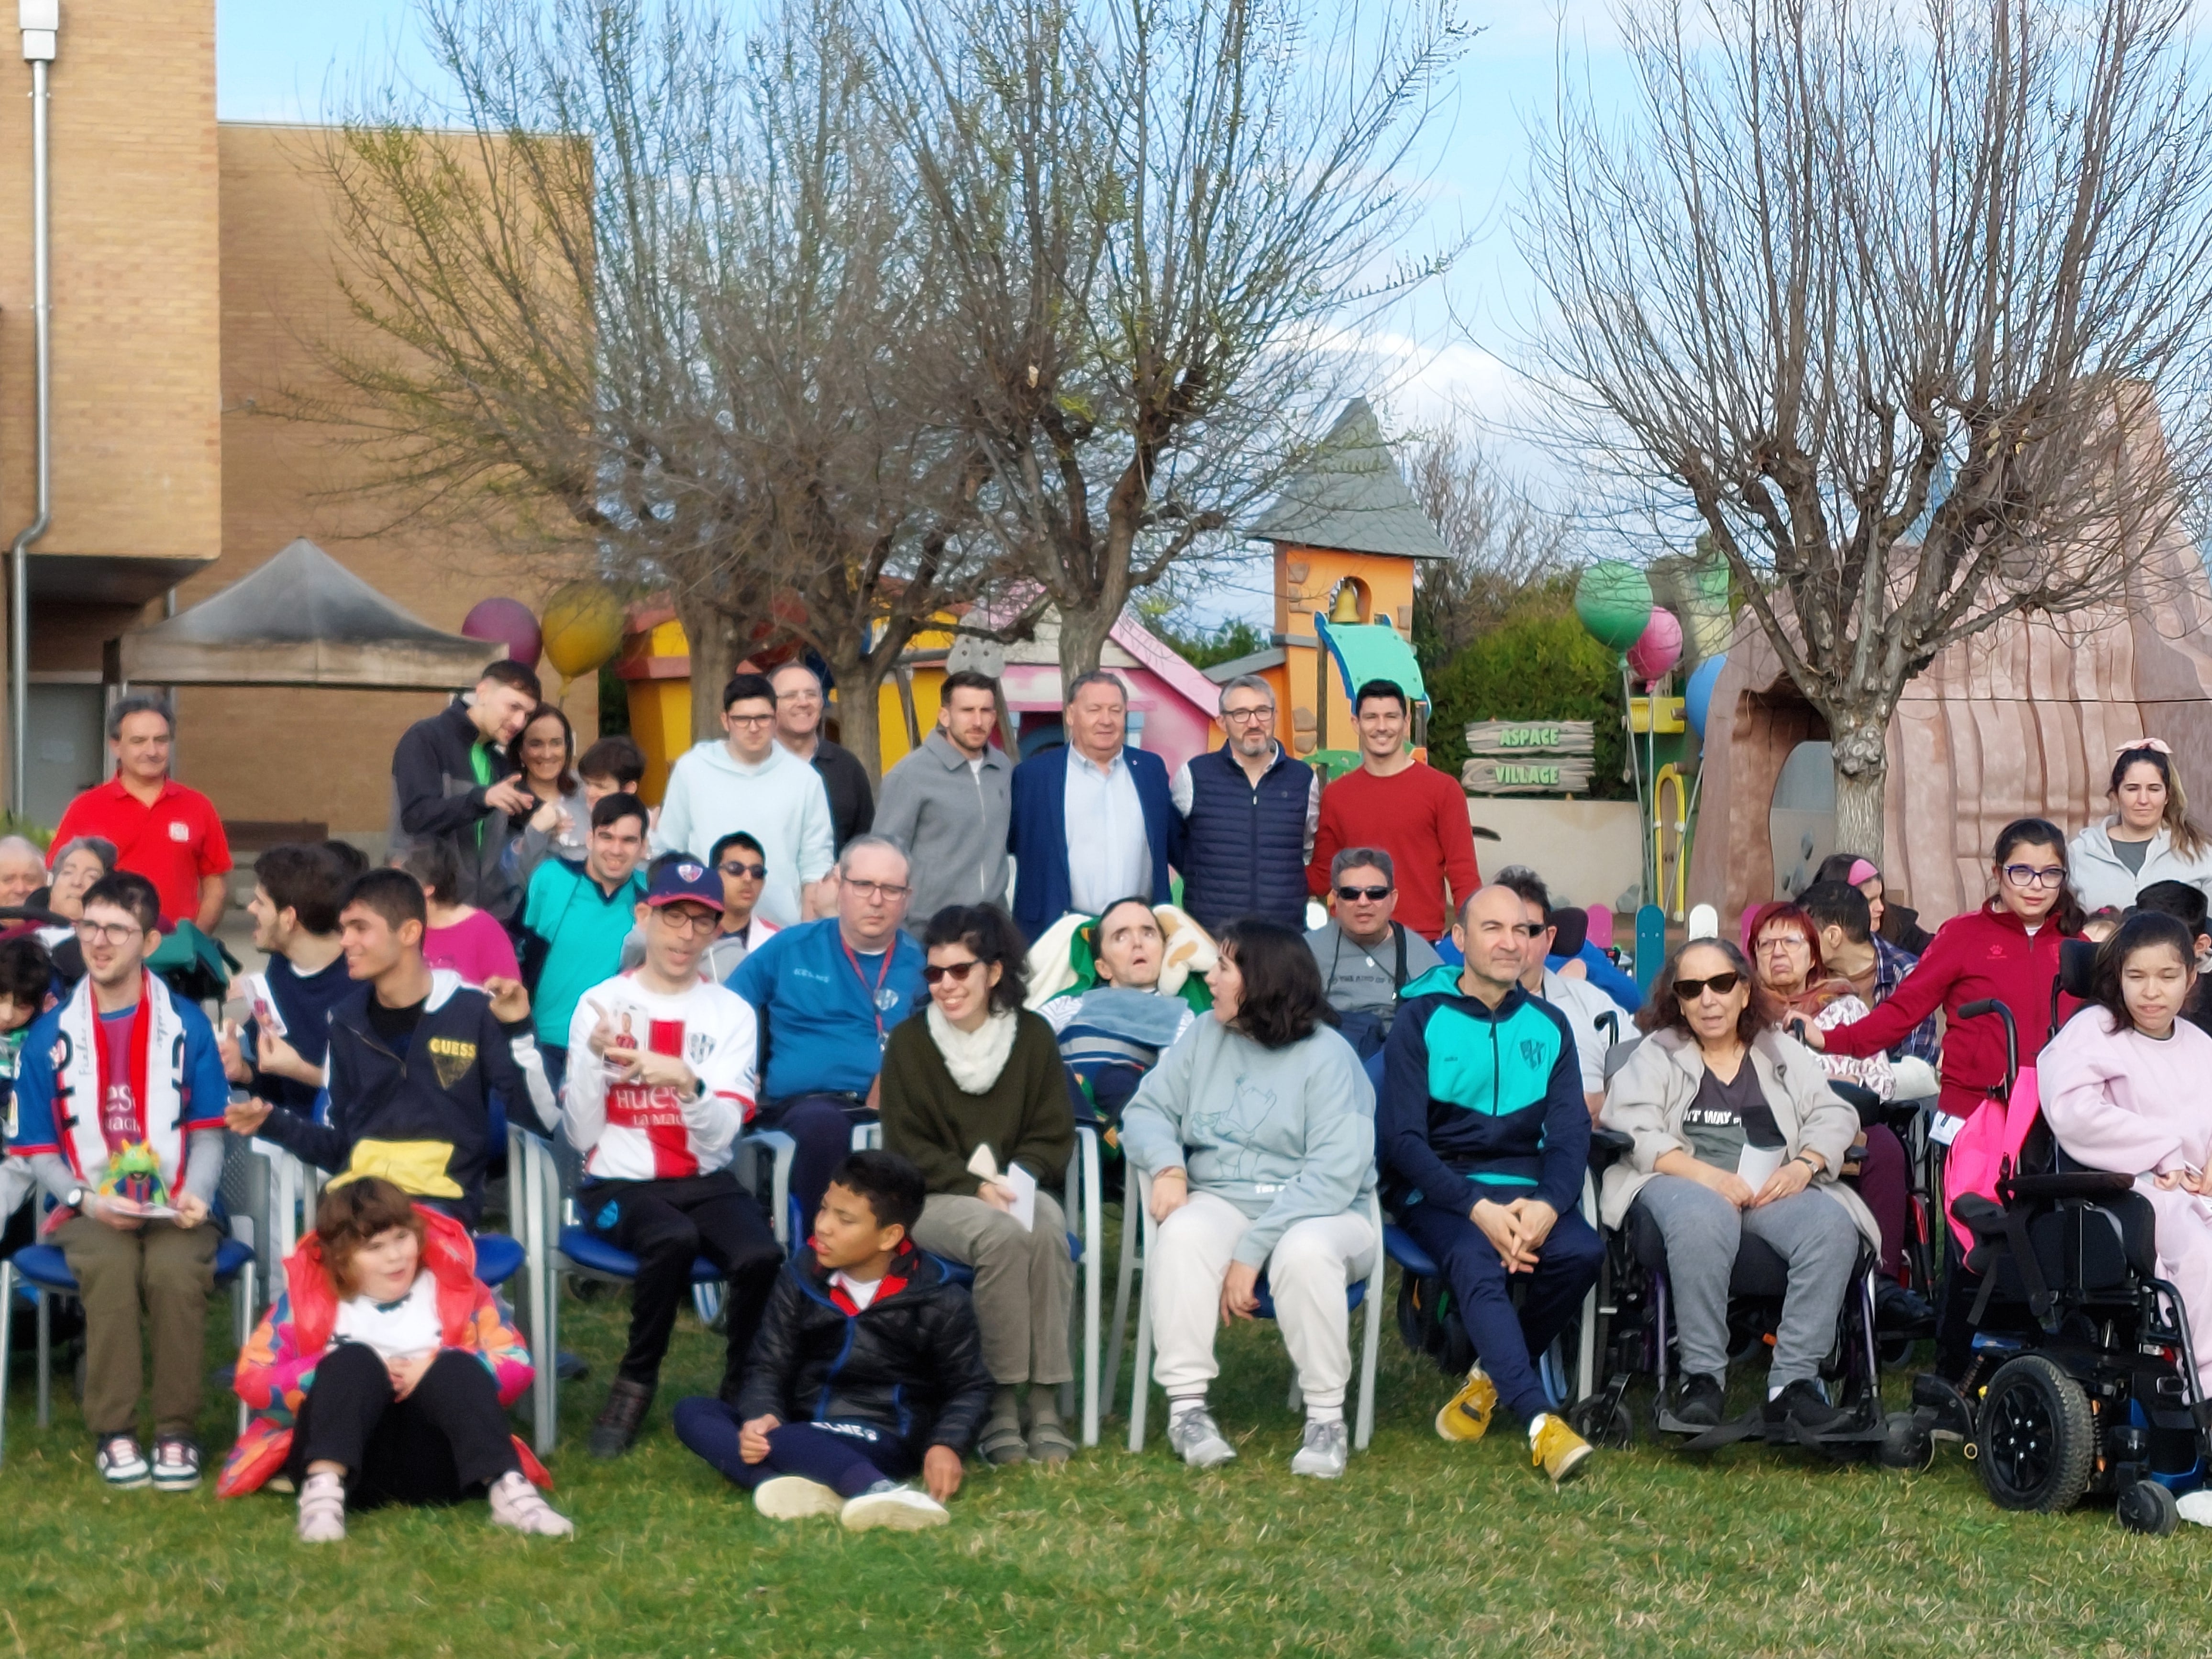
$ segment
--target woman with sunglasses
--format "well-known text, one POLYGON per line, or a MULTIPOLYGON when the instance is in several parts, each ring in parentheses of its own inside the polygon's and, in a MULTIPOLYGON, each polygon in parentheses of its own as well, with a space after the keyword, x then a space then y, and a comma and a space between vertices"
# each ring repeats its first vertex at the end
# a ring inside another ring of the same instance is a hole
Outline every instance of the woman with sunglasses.
POLYGON ((2212 895, 2212 838, 2190 817, 2185 790, 2172 764, 2170 747, 2160 739, 2146 738, 2120 744, 2110 776, 2107 793, 2114 812, 2080 831, 2068 848, 2073 887, 2084 909, 2130 909, 2142 889, 2161 881, 2181 881, 2212 895))
POLYGON ((921 1249, 974 1267, 973 1301, 995 1394, 977 1448, 992 1464, 1065 1462, 1076 1449, 1058 1414, 1057 1387, 1071 1380, 1069 1315, 1075 1275, 1061 1207, 1042 1188, 1060 1186, 1076 1145, 1073 1104, 1054 1033, 1045 1019, 1024 1009, 1026 945, 1010 917, 996 906, 950 906, 935 914, 924 933, 929 1001, 923 1014, 894 1028, 883 1057, 880 1105, 884 1147, 921 1169, 929 1191, 912 1238, 921 1249), (1028 1385, 1028 1426, 1024 1436, 1020 1392, 1028 1385))
POLYGON ((1815 1433, 1832 1428, 1844 1413, 1827 1402, 1818 1382, 1862 1239, 1878 1247, 1880 1232, 1862 1200, 1836 1178, 1859 1127, 1857 1114, 1832 1093, 1815 1054, 1759 1017, 1747 960, 1728 942, 1708 939, 1680 945, 1664 965, 1637 1024, 1647 1035, 1610 1085, 1600 1124, 1632 1136, 1633 1150, 1606 1172, 1600 1200, 1606 1224, 1619 1229, 1638 1207, 1663 1237, 1683 1374, 1674 1415, 1692 1428, 1716 1427, 1723 1418, 1729 1284, 1743 1238, 1757 1237, 1787 1265, 1787 1285, 1765 1395, 1765 1416, 1815 1433))

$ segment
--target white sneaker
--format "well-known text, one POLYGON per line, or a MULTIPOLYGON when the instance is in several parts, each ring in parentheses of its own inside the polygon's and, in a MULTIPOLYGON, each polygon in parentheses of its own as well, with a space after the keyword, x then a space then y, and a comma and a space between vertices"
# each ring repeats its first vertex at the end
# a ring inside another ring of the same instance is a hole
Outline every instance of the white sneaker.
POLYGON ((1222 1434, 1208 1413, 1202 1407, 1171 1414, 1168 1430, 1169 1444, 1190 1468, 1207 1470, 1235 1459, 1238 1453, 1222 1434))
POLYGON ((492 1524, 532 1536, 566 1537, 574 1534, 574 1522, 553 1510, 526 1477, 518 1470, 503 1474, 491 1488, 489 1494, 492 1524))
POLYGON ((135 1437, 128 1434, 109 1436, 100 1443, 94 1466, 109 1486, 125 1490, 146 1486, 151 1483, 152 1468, 135 1437))
POLYGON ((1290 1462, 1292 1474, 1325 1479, 1337 1479, 1345 1473, 1348 1460, 1348 1431, 1346 1423, 1340 1418, 1332 1421, 1309 1420, 1305 1425, 1302 1447, 1290 1462))
POLYGON ((793 1521, 820 1515, 839 1515, 846 1502, 830 1486, 799 1476, 781 1476, 769 1479, 754 1490, 753 1501, 758 1514, 774 1520, 793 1521))
POLYGON ((848 1531, 884 1528, 897 1530, 918 1530, 947 1523, 950 1511, 923 1491, 903 1486, 881 1486, 844 1502, 841 1510, 841 1522, 848 1531))
POLYGON ((308 1476, 298 1496, 297 1537, 303 1543, 315 1544, 341 1541, 346 1537, 344 1492, 341 1477, 326 1472, 308 1476))
POLYGON ((200 1451, 197 1444, 186 1437, 170 1436, 157 1440, 151 1479, 156 1491, 188 1492, 196 1489, 201 1482, 200 1451))

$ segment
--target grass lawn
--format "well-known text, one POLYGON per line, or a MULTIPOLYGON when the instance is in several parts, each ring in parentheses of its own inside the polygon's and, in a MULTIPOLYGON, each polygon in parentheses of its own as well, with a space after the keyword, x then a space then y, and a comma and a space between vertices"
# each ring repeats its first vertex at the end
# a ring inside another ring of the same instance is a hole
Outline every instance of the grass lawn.
MULTIPOLYGON (((1504 1427, 1477 1447, 1445 1446, 1428 1424, 1448 1385, 1385 1328, 1376 1443, 1335 1485, 1289 1475, 1297 1426, 1283 1406, 1288 1365, 1272 1327, 1242 1327, 1226 1338, 1216 1412, 1243 1453, 1226 1470, 1194 1477, 1154 1439, 1141 1456, 1124 1451, 1125 1421, 1062 1473, 971 1471, 949 1527, 932 1533, 845 1534, 831 1521, 771 1524, 672 1440, 666 1406, 712 1383, 714 1342, 686 1314, 645 1440, 623 1462, 596 1466, 580 1448, 616 1355, 627 1307, 612 1298, 565 1304, 563 1340, 593 1362, 594 1380, 564 1391, 556 1501, 580 1526, 571 1544, 526 1541, 490 1529, 483 1507, 357 1516, 344 1545, 311 1552, 295 1544, 290 1499, 106 1492, 65 1386, 50 1431, 34 1430, 29 1366, 18 1364, 0 1491, 0 1656, 123 1653, 309 1656, 744 1655, 1440 1655, 2197 1654, 2212 1648, 2201 1534, 2149 1540, 2121 1532, 2106 1510, 2015 1517, 1994 1510, 1954 1447, 1917 1479, 1738 1448, 1699 1465, 1650 1446, 1598 1458, 1587 1479, 1555 1495, 1504 1427)), ((230 1420, 213 1397, 204 1425, 210 1447, 228 1446, 230 1420)))

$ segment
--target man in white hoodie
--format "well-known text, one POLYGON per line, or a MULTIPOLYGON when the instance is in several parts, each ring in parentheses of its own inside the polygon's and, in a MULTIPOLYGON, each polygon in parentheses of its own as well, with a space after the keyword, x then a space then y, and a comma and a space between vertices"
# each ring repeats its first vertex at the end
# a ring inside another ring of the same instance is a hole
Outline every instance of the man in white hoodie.
POLYGON ((758 841, 768 871, 757 913, 780 928, 805 920, 809 891, 830 872, 834 857, 832 818, 824 785, 816 769, 775 742, 776 701, 771 682, 758 673, 738 673, 723 690, 725 742, 702 741, 678 760, 671 774, 653 844, 655 852, 684 851, 705 865, 719 838, 741 830, 758 841))

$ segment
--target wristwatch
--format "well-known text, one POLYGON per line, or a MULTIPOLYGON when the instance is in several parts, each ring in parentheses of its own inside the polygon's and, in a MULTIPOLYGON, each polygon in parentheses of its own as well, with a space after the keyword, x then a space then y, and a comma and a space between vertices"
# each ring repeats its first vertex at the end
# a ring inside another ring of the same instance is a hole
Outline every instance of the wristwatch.
POLYGON ((1810 1175, 1815 1177, 1822 1171, 1822 1166, 1814 1164, 1812 1159, 1802 1152, 1794 1157, 1790 1161, 1802 1164, 1808 1169, 1810 1175))
POLYGON ((72 1187, 64 1196, 64 1207, 82 1210, 87 1199, 89 1195, 87 1188, 80 1185, 72 1187))

